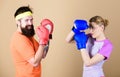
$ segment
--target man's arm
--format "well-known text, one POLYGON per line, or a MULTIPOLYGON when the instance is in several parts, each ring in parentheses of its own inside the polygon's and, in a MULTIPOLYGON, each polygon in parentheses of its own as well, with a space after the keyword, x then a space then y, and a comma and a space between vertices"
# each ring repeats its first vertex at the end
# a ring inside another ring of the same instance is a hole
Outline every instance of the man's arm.
POLYGON ((34 66, 38 66, 40 63, 42 59, 45 46, 45 44, 46 46, 49 40, 49 32, 46 28, 42 26, 38 26, 36 31, 39 38, 39 46, 37 51, 36 52, 35 56, 33 57, 29 60, 27 61, 34 66))
POLYGON ((48 44, 44 47, 43 58, 45 58, 49 50, 50 41, 48 41, 48 44))
POLYGON ((42 59, 43 54, 45 45, 39 45, 38 49, 35 55, 35 56, 28 60, 28 62, 34 66, 35 67, 39 65, 42 59))

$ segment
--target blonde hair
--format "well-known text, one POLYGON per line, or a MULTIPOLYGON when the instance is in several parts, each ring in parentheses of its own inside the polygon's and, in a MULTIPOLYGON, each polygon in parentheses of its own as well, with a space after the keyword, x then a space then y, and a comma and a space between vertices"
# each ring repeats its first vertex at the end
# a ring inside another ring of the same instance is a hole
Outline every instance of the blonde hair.
POLYGON ((93 22, 99 25, 99 24, 104 26, 105 28, 108 24, 110 22, 106 19, 104 19, 100 16, 95 16, 91 18, 90 17, 89 24, 91 26, 92 26, 91 23, 93 22))

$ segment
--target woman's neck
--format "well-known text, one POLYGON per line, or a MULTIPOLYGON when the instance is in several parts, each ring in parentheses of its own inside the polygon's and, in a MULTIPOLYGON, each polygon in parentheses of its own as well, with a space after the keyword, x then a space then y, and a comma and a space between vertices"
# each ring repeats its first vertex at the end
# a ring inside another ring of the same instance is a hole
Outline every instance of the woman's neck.
POLYGON ((106 38, 105 34, 103 34, 97 38, 96 37, 96 41, 101 41, 106 39, 106 38))

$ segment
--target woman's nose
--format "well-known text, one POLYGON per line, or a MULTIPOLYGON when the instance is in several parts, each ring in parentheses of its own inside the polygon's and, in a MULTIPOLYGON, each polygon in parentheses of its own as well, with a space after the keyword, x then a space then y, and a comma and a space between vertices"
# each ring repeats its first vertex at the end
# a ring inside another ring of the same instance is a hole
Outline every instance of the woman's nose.
POLYGON ((91 28, 89 32, 90 34, 94 32, 93 31, 91 28))

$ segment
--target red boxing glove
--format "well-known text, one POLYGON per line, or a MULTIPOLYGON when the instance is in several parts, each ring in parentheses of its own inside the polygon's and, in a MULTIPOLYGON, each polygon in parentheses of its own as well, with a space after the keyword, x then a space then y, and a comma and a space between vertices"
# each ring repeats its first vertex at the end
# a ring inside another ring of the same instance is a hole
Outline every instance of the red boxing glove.
POLYGON ((51 20, 47 19, 43 19, 41 22, 41 26, 42 26, 46 27, 49 31, 49 38, 52 39, 52 34, 54 26, 51 20))
POLYGON ((49 39, 49 32, 46 28, 42 26, 38 26, 36 31, 39 38, 39 44, 46 45, 48 43, 49 39))

